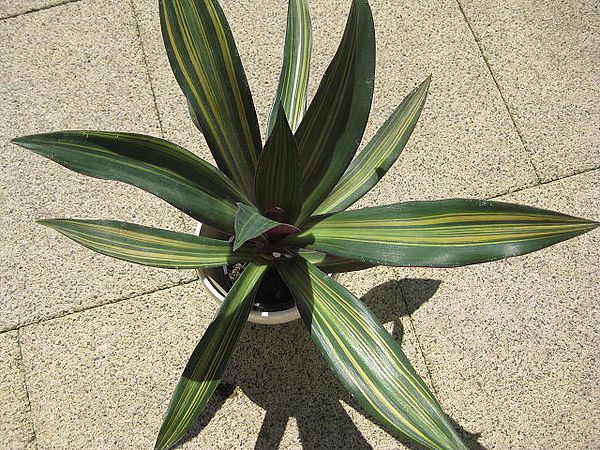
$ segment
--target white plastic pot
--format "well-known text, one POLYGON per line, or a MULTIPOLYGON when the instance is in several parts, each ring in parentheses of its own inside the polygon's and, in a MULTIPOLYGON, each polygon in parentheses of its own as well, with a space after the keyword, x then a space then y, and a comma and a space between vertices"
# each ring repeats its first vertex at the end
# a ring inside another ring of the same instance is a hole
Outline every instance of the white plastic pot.
MULTIPOLYGON (((299 319, 300 315, 298 310, 295 306, 291 308, 278 311, 261 311, 253 309, 251 311, 248 320, 254 323, 270 325, 275 325, 290 322, 299 319)), ((201 279, 204 286, 211 295, 220 302, 224 301, 227 291, 218 280, 219 276, 211 276, 210 271, 203 269, 196 269, 201 279)), ((202 224, 198 222, 195 232, 196 235, 200 235, 202 228, 202 224)), ((223 267, 223 277, 226 276, 226 267, 223 267)))

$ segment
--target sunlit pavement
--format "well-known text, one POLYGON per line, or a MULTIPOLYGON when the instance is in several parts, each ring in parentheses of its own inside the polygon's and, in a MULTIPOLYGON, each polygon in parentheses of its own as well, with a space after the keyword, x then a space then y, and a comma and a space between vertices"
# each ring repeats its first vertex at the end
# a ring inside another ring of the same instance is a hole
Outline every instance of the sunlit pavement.
MULTIPOLYGON (((217 305, 203 290, 193 271, 169 271, 132 265, 95 254, 34 223, 36 219, 52 217, 115 219, 192 233, 194 223, 167 204, 130 186, 83 177, 8 143, 19 135, 65 129, 95 129, 137 132, 169 138, 211 161, 206 145, 188 117, 184 99, 170 71, 161 38, 157 0, 0 0, 0 220, 0 449, 151 449, 171 394, 189 354, 215 313, 217 305)), ((406 94, 431 73, 433 79, 427 104, 409 145, 385 178, 357 207, 419 199, 473 197, 519 202, 600 221, 599 7, 592 1, 495 2, 488 0, 371 0, 377 35, 377 68, 374 103, 365 143, 406 94)), ((339 278, 385 322, 472 448, 523 449, 589 449, 600 446, 599 335, 598 288, 600 235, 597 231, 532 254, 496 263, 447 270, 379 268, 344 275, 339 278)), ((401 442, 363 416, 326 367, 300 322, 269 328, 249 324, 218 392, 181 449, 405 449, 401 442)), ((286 4, 283 0, 221 0, 242 57, 264 133, 282 59, 286 4)), ((312 93, 339 43, 350 1, 310 0, 314 31, 312 93)))

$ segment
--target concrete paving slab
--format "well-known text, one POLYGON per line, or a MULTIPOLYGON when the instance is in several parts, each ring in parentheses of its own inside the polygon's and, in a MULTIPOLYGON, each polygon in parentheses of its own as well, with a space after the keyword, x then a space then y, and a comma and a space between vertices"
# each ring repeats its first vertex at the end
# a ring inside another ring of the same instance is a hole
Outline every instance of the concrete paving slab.
MULTIPOLYGON (((82 178, 6 143, 19 134, 70 128, 121 129, 165 136, 210 159, 200 133, 193 129, 184 101, 169 68, 159 32, 157 1, 134 0, 135 17, 130 13, 128 1, 95 2, 88 0, 0 21, 0 33, 11 45, 0 48, 0 96, 6 99, 0 115, 0 144, 5 157, 0 164, 0 225, 5 230, 0 237, 0 331, 191 280, 194 273, 161 271, 121 263, 92 253, 33 225, 33 219, 51 216, 114 218, 187 231, 190 223, 153 197, 120 185, 82 178), (139 24, 146 57, 151 65, 148 81, 135 26, 139 24), (151 87, 157 95, 160 123, 157 119, 151 87)), ((481 444, 491 448, 594 448, 600 446, 599 422, 592 412, 598 407, 598 310, 595 305, 598 232, 523 258, 452 271, 378 268, 341 277, 342 282, 365 300, 384 319, 419 371, 435 390, 474 448, 481 444)), ((22 328, 24 360, 39 448, 138 448, 152 445, 172 390, 192 348, 217 308, 194 283, 22 328)), ((378 36, 378 62, 375 101, 367 137, 372 135, 405 94, 431 72, 434 79, 427 108, 404 155, 380 185, 359 204, 363 206, 410 199, 461 196, 488 197, 533 184, 537 178, 457 3, 425 1, 407 8, 388 0, 372 0, 378 36)), ((356 411, 314 349, 300 323, 271 328, 248 325, 222 386, 183 448, 362 448, 393 449, 403 446, 356 411)), ((279 71, 284 34, 285 8, 284 3, 223 0, 246 68, 264 130, 279 71)), ((517 193, 512 199, 597 219, 599 171, 517 193)), ((349 1, 310 1, 315 30, 312 93, 339 41, 349 1)), ((556 126, 584 149, 564 165, 567 174, 590 167, 587 143, 599 137, 578 123, 582 141, 556 126)), ((5 432, 0 419, 0 444, 6 433, 10 444, 28 441, 30 435, 5 432)), ((566 56, 566 66, 589 57, 576 52, 566 56)), ((10 369, 1 368, 0 378, 12 381, 10 369)), ((549 115, 563 120, 565 112, 552 110, 549 115)), ((521 90, 530 81, 513 80, 521 90)), ((15 354, 10 336, 7 353, 15 354)), ((583 53, 589 44, 577 41, 583 53)), ((541 117, 533 107, 531 117, 541 117)))
POLYGON ((165 228, 178 229, 182 226, 180 212, 152 196, 123 185, 80 176, 8 142, 13 137, 37 132, 67 129, 99 129, 120 130, 160 135, 158 121, 129 3, 114 0, 106 2, 82 1, 21 16, 0 22, 0 33, 10 45, 0 47, 0 95, 4 100, 0 116, 0 143, 3 156, 0 166, 0 223, 3 230, 0 236, 0 296, 3 300, 0 310, 0 330, 11 329, 21 325, 194 279, 196 273, 167 271, 137 266, 97 255, 34 223, 36 219, 51 217, 75 217, 125 220, 165 228))
POLYGON ((30 416, 29 403, 24 380, 24 375, 18 341, 18 331, 0 334, 0 448, 15 450, 32 450, 36 448, 34 443, 35 437, 30 416))
POLYGON ((600 150, 598 150, 600 110, 597 100, 600 93, 600 6, 594 1, 491 2, 486 0, 459 0, 505 97, 541 178, 546 181, 600 166, 600 150))
MULTIPOLYGON (((424 1, 407 8, 400 2, 375 0, 370 3, 374 12, 378 41, 376 88, 372 117, 365 136, 370 137, 409 91, 431 73, 433 77, 431 95, 421 121, 405 153, 380 185, 362 204, 374 202, 384 203, 415 198, 428 198, 454 196, 491 196, 535 183, 536 178, 503 103, 463 17, 454 1, 424 1)), ((277 82, 282 57, 286 8, 286 3, 274 0, 258 2, 250 0, 235 1, 223 0, 222 4, 234 33, 254 97, 263 133, 277 82)), ((147 52, 162 122, 167 136, 209 158, 209 152, 188 117, 185 101, 170 71, 160 32, 157 4, 150 0, 135 0, 137 14, 140 20, 142 38, 147 52)), ((314 47, 310 88, 313 93, 340 40, 349 6, 347 1, 310 1, 314 32, 314 47)))
POLYGON ((75 1, 81 1, 79 0, 0 0, 0 19, 11 17, 18 15, 52 7, 75 1))
MULTIPOLYGON (((151 448, 171 394, 188 357, 216 310, 216 302, 205 295, 198 282, 188 285, 24 327, 21 332, 25 367, 30 388, 32 411, 35 422, 39 448, 51 449, 100 448, 107 449, 151 448)), ((326 366, 301 323, 297 322, 273 327, 248 324, 221 385, 182 448, 197 449, 307 448, 314 449, 381 449, 404 448, 397 441, 349 406, 353 404, 326 366)), ((419 371, 424 370, 410 327, 402 317, 406 312, 400 298, 390 295, 398 286, 365 289, 365 300, 391 327, 419 371)))
MULTIPOLYGON (((597 330, 600 321, 598 275, 600 233, 594 232, 529 255, 500 262, 449 270, 395 269, 396 276, 438 279, 441 283, 435 295, 413 312, 412 319, 442 404, 453 418, 471 433, 481 435, 479 442, 487 448, 508 449, 560 449, 564 448, 591 449, 600 446, 600 424, 597 410, 600 403, 599 382, 600 339, 597 330)), ((600 170, 520 192, 500 199, 543 207, 599 220, 600 170)))

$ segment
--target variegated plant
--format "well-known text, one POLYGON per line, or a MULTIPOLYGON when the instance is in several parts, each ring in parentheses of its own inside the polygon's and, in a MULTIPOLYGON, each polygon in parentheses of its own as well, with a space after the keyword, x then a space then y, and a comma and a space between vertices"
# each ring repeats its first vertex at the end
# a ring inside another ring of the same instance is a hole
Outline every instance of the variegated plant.
POLYGON ((375 62, 374 28, 368 0, 354 0, 341 44, 309 106, 305 112, 311 43, 311 26, 306 0, 290 0, 283 67, 268 127, 268 138, 262 146, 256 111, 231 32, 217 0, 161 0, 160 7, 161 26, 169 61, 219 169, 175 144, 153 137, 118 132, 68 131, 19 137, 14 142, 82 174, 125 182, 149 191, 197 220, 225 232, 234 239, 220 240, 112 221, 57 219, 40 221, 92 250, 131 262, 169 268, 207 268, 243 262, 247 264, 194 351, 173 396, 156 443, 158 450, 172 447, 184 436, 215 390, 249 314, 260 281, 269 267, 275 267, 289 288, 311 336, 337 376, 361 407, 390 431, 432 449, 466 449, 439 404, 396 343, 370 311, 354 295, 324 274, 378 265, 447 267, 484 262, 524 254, 582 234, 596 227, 598 223, 545 210, 497 202, 459 199, 408 203, 345 211, 379 181, 401 153, 423 108, 429 84, 429 78, 409 94, 358 156, 354 157, 366 125, 372 99, 375 62))

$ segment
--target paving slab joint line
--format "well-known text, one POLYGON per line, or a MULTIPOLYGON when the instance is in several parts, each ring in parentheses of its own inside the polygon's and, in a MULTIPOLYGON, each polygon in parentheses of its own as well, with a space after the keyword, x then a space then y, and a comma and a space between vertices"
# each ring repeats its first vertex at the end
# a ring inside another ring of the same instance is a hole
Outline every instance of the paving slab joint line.
POLYGON ((487 198, 489 200, 496 199, 513 194, 525 191, 542 186, 548 185, 557 182, 574 177, 597 171, 600 171, 600 166, 593 168, 587 169, 571 174, 545 181, 542 181, 533 185, 529 185, 518 188, 514 190, 492 196, 487 198))
MULTIPOLYGON (((433 373, 430 367, 430 363, 427 358, 423 347, 420 341, 412 315, 408 314, 407 316, 413 333, 418 351, 420 354, 426 369, 426 375, 428 379, 429 383, 428 383, 435 397, 439 398, 438 391, 433 377, 433 373)), ((405 308, 408 312, 409 309, 409 305, 406 299, 402 295, 402 300, 405 308)))
POLYGON ((93 306, 86 308, 80 309, 64 314, 42 319, 37 321, 27 323, 11 328, 0 331, 0 335, 9 332, 22 329, 22 328, 47 322, 67 317, 71 315, 109 306, 118 304, 130 300, 153 294, 159 292, 191 284, 198 281, 199 277, 196 275, 194 278, 174 284, 157 288, 152 290, 117 299, 107 303, 93 306))
POLYGON ((178 217, 178 221, 179 221, 181 225, 181 229, 185 231, 182 232, 186 233, 187 232, 188 233, 192 231, 190 230, 188 230, 188 226, 187 219, 189 216, 188 216, 184 213, 180 211, 179 210, 178 217))
POLYGON ((35 449, 39 448, 38 447, 37 440, 37 435, 31 404, 29 392, 29 387, 27 382, 27 378, 25 368, 22 348, 21 341, 21 331, 19 328, 17 331, 17 342, 19 353, 19 361, 23 378, 23 382, 25 387, 26 402, 27 404, 29 423, 30 422, 32 434, 32 438, 30 441, 35 449))
POLYGON ((162 138, 165 138, 165 133, 162 121, 160 112, 158 106, 157 98, 153 81, 151 76, 149 64, 144 44, 142 37, 140 25, 138 15, 135 7, 134 0, 130 0, 130 7, 132 11, 136 32, 140 46, 142 54, 143 63, 146 70, 146 74, 150 88, 154 106, 155 111, 158 122, 161 135, 162 138))
POLYGON ((528 161, 531 166, 538 181, 541 182, 542 180, 541 176, 536 166, 533 162, 532 156, 526 144, 526 142, 516 122, 505 96, 500 86, 489 62, 484 52, 480 41, 469 21, 460 1, 461 0, 456 0, 457 5, 464 19, 464 20, 474 39, 484 62, 500 96, 516 132, 528 158, 528 161))
POLYGON ((83 0, 63 0, 61 2, 36 8, 34 8, 21 12, 1 17, 0 16, 0 21, 3 21, 15 18, 32 13, 46 10, 50 9, 71 3, 75 3, 83 0))
POLYGON ((515 188, 508 188, 504 190, 497 192, 484 198, 488 200, 494 199, 508 195, 509 195, 515 192, 518 192, 537 187, 542 183, 538 181, 531 181, 519 186, 515 188))

